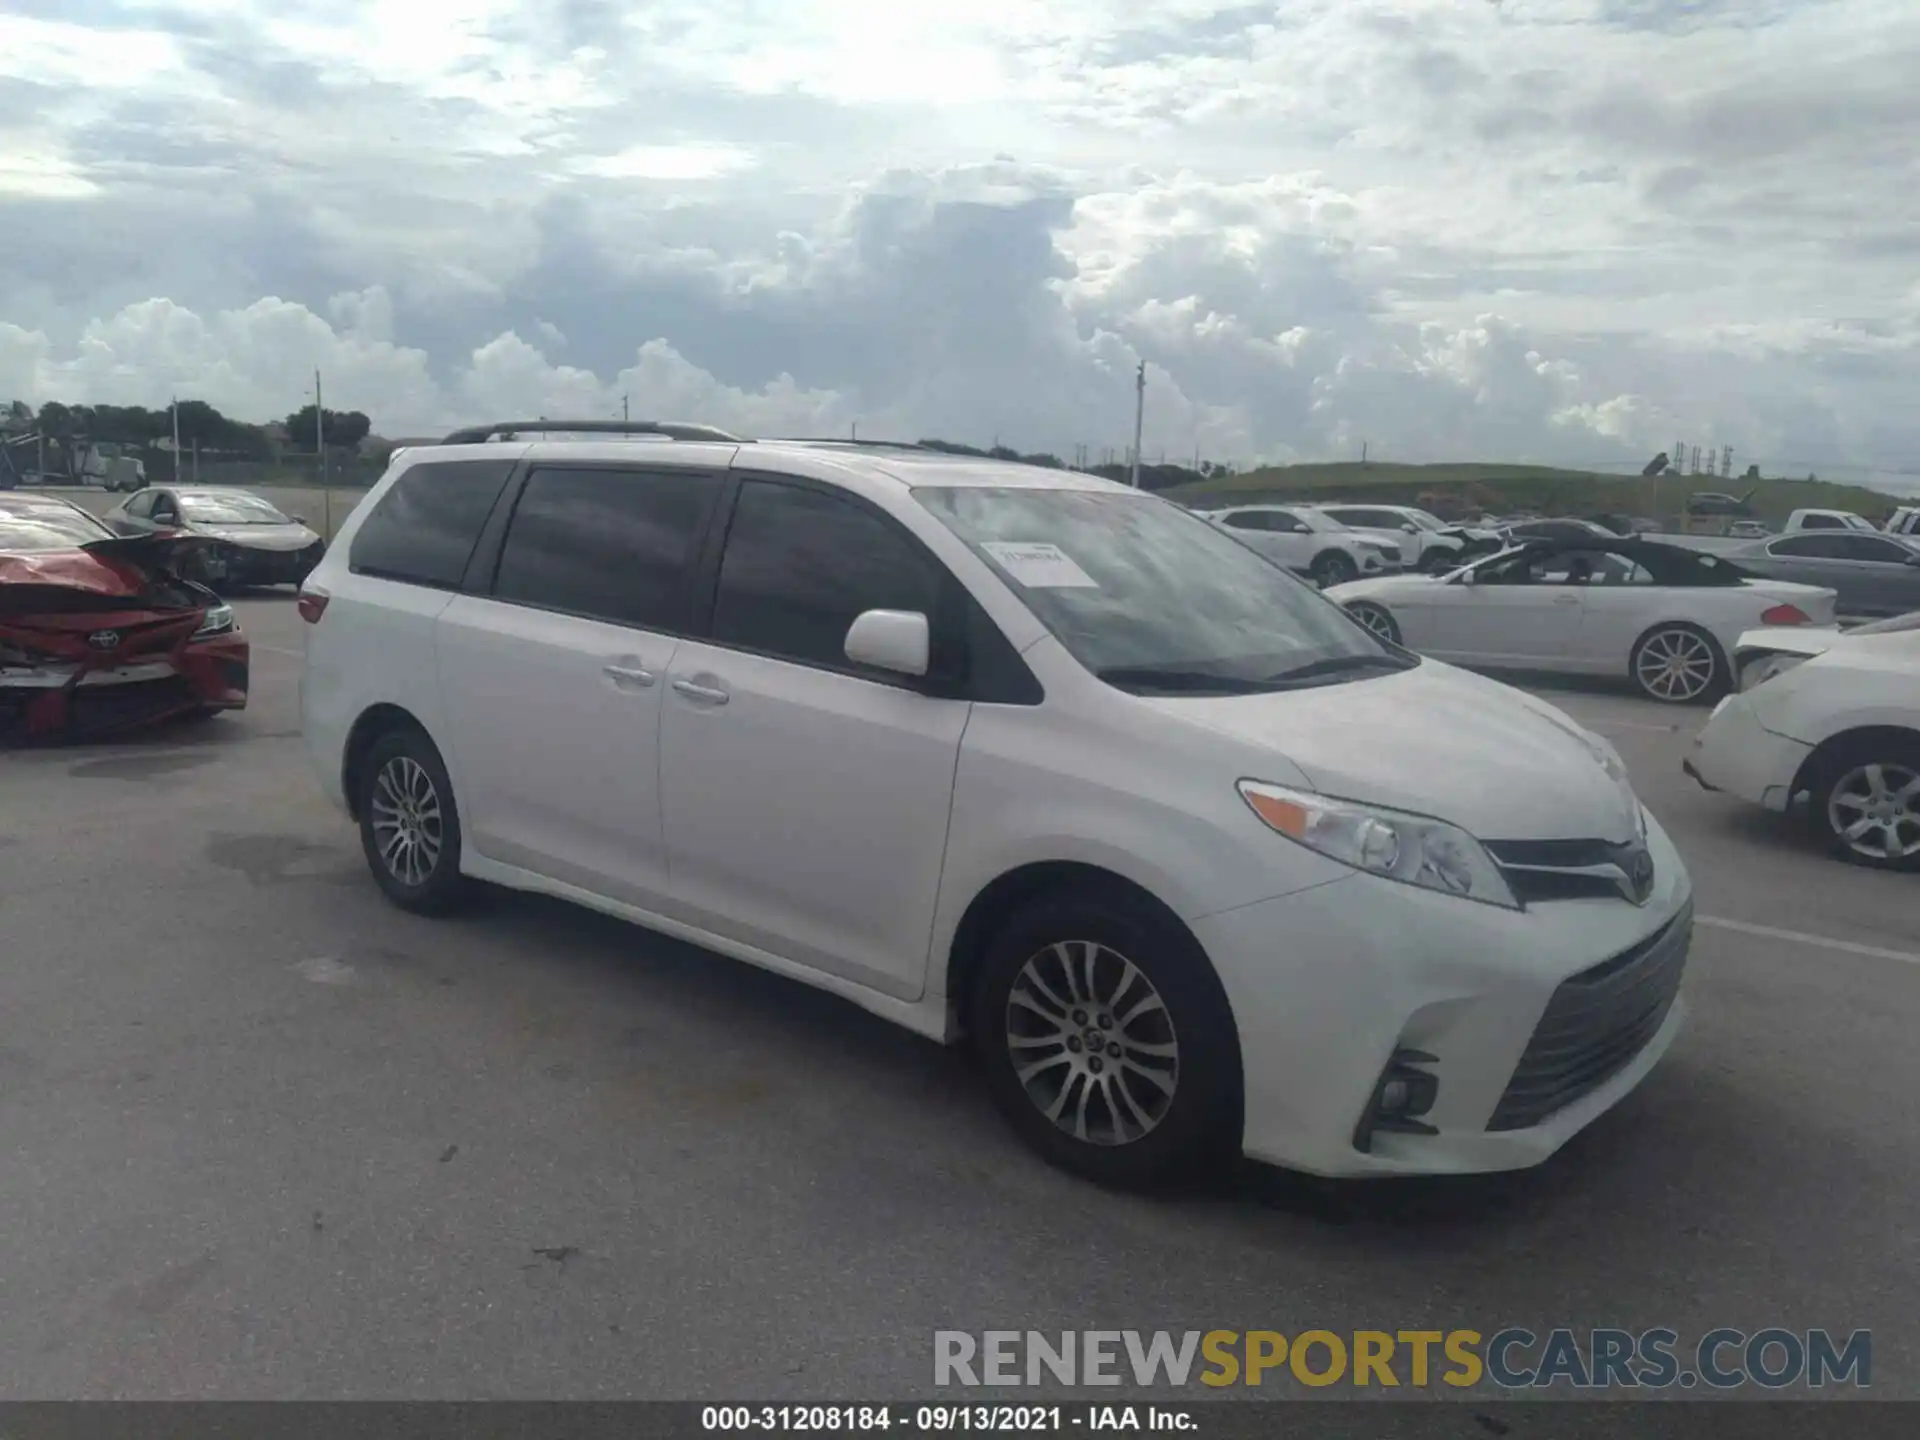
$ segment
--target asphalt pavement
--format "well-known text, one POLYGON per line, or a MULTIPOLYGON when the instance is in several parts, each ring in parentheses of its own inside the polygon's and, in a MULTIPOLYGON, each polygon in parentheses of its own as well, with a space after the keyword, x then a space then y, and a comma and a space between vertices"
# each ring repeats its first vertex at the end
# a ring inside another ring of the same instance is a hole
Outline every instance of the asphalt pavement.
POLYGON ((298 737, 299 623, 288 596, 240 602, 255 648, 255 695, 248 712, 135 743, 0 755, 0 1321, 0 1398, 908 1397, 932 1392, 933 1331, 944 1329, 1433 1329, 1584 1326, 1873 1330, 1873 1393, 1920 1398, 1912 1298, 1920 1288, 1920 1058, 1920 880, 1862 872, 1813 853, 1789 824, 1696 789, 1678 766, 1702 711, 1671 712, 1598 685, 1541 691, 1614 740, 1694 870, 1701 920, 1688 982, 1692 1024, 1648 1084, 1545 1167, 1519 1176, 1353 1188, 1310 1183, 1250 1167, 1173 1199, 1111 1195, 1046 1169, 999 1122, 965 1060, 801 986, 557 903, 504 895, 474 917, 438 923, 399 914, 377 896, 347 822, 321 800, 298 737))

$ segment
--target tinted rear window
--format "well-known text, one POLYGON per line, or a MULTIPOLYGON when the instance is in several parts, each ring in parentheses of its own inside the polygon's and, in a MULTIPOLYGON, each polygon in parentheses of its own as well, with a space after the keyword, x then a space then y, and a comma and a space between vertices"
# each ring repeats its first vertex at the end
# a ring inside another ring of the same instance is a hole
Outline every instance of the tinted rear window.
POLYGON ((458 587, 479 536, 515 465, 511 459, 420 462, 404 472, 378 503, 355 537, 349 555, 350 568, 356 572, 442 588, 458 587))

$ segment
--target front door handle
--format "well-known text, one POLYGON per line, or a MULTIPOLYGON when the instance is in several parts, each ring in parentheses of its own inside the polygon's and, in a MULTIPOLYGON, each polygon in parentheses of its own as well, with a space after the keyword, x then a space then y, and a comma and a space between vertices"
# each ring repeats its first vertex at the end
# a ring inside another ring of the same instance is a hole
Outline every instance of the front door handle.
POLYGON ((1561 595, 1554 598, 1554 603, 1560 605, 1576 605, 1580 603, 1580 597, 1571 595, 1561 595))
POLYGON ((725 705, 730 697, 729 692, 721 687, 702 684, 692 680, 678 679, 672 682, 675 691, 690 700, 703 705, 725 705))
POLYGON ((654 673, 643 668, 610 663, 603 667, 603 673, 620 685, 630 685, 641 688, 651 687, 655 683, 657 678, 654 673))

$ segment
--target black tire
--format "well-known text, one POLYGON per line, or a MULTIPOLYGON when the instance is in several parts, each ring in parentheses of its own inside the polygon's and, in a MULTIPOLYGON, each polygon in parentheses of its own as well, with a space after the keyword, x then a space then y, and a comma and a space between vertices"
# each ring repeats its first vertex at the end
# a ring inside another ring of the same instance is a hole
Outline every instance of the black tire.
POLYGON ((1730 681, 1730 666, 1717 641, 1703 629, 1685 622, 1667 622, 1652 627, 1636 641, 1629 658, 1629 678, 1642 696, 1663 704, 1698 704, 1717 699, 1727 691, 1730 681), (1658 664, 1661 655, 1688 657, 1685 665, 1668 667, 1658 664), (1701 665, 1706 669, 1701 679, 1701 665))
POLYGON ((1866 818, 1872 777, 1862 772, 1877 766, 1883 791, 1895 798, 1907 783, 1920 782, 1920 734, 1907 738, 1895 734, 1862 738, 1844 743, 1820 758, 1811 777, 1808 819, 1819 842, 1837 857, 1861 867, 1908 873, 1920 872, 1920 798, 1895 799, 1892 812, 1881 811, 1882 826, 1861 839, 1871 848, 1862 848, 1843 833, 1845 817, 1866 818), (1916 845, 1912 854, 1892 853, 1897 843, 1916 845))
POLYGON ((1315 557, 1310 569, 1311 576, 1321 589, 1349 582, 1357 578, 1359 573, 1356 563, 1347 555, 1338 551, 1327 551, 1315 557))
POLYGON ((1217 976, 1195 941, 1175 922, 1131 895, 1091 889, 1045 895, 1018 911, 987 947, 971 999, 971 1034, 991 1095, 1019 1135, 1052 1165, 1104 1185, 1138 1190, 1195 1175, 1238 1151, 1241 1115, 1241 1072, 1237 1031, 1217 976), (1085 977, 1089 946, 1095 947, 1096 992, 1134 1009, 1147 994, 1158 993, 1161 1009, 1146 1009, 1121 1028, 1126 1012, 1070 1003, 1059 947, 1085 977), (1104 1033, 1107 1046, 1122 1045, 1118 1060, 1092 1055, 1084 1037, 1104 1033), (1059 1025, 1045 1019, 1015 992, 1046 1005, 1062 1000, 1059 1025), (1031 960, 1048 986, 1049 1000, 1027 979, 1031 960), (1064 1107, 1058 1124, 1041 1107, 1050 1095, 1064 1107), (1030 1092, 1017 1067, 1040 1062, 1030 1092), (1164 1057, 1141 1048, 1170 1042, 1177 1053, 1164 1057), (1171 1095, 1144 1071, 1172 1080, 1171 1095), (1042 1043, 1032 1037, 1048 1032, 1066 1038, 1042 1043), (1138 974, 1114 986, 1125 975, 1123 958, 1138 974), (1087 1140, 1066 1129, 1076 1119, 1087 1140))
POLYGON ((1402 636, 1394 617, 1383 606, 1367 601, 1355 601, 1345 607, 1348 613, 1359 623, 1371 632, 1396 645, 1402 644, 1402 636))
POLYGON ((471 897, 472 885, 460 872, 462 837, 456 800, 441 757, 426 735, 414 727, 389 729, 375 740, 359 770, 360 781, 356 804, 363 850, 374 878, 389 900, 404 910, 423 915, 444 915, 456 911, 471 897), (383 843, 393 845, 395 820, 415 838, 411 864, 402 853, 409 842, 402 840, 391 861, 382 852, 383 843), (415 807, 410 816, 396 810, 395 797, 411 797, 415 807))

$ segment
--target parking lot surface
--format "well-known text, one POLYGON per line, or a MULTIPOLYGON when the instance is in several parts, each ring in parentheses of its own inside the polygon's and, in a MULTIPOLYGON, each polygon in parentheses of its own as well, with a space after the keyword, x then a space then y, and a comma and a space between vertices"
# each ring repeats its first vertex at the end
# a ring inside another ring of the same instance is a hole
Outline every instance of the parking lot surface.
POLYGON ((1692 1025, 1645 1087, 1545 1167, 1521 1176, 1346 1189, 1249 1169, 1178 1198, 1114 1196, 1046 1169, 1003 1128, 965 1060, 798 985, 560 904, 509 895, 456 922, 409 918, 380 900, 348 823, 320 798, 298 737, 299 620, 283 595, 239 603, 256 648, 250 710, 134 743, 0 755, 0 1197, 9 1246, 0 1274, 0 1397, 449 1397, 902 1398, 931 1392, 934 1330, 1532 1328, 1872 1328, 1875 1395, 1920 1398, 1911 1298, 1920 1288, 1920 1058, 1920 880, 1850 869, 1813 852, 1785 822, 1698 790, 1678 768, 1701 711, 1672 712, 1597 686, 1541 691, 1613 740, 1693 868, 1702 920, 1688 982, 1692 1025))

